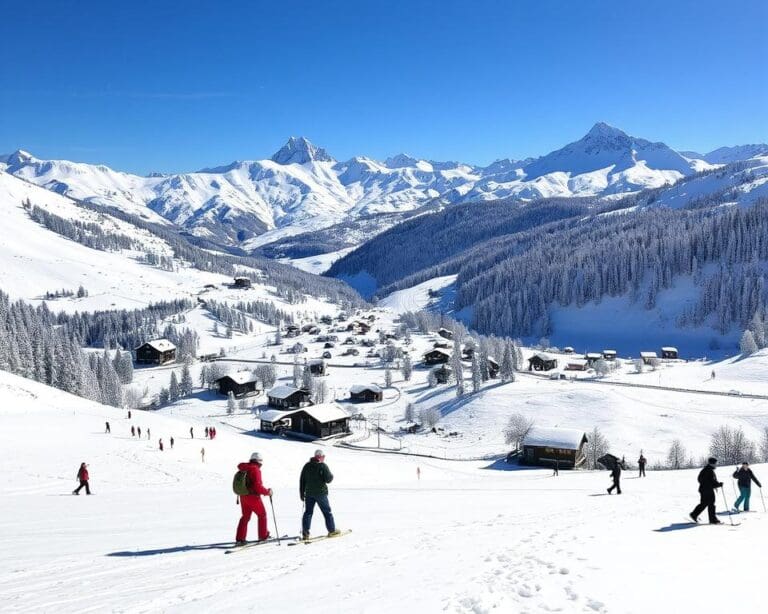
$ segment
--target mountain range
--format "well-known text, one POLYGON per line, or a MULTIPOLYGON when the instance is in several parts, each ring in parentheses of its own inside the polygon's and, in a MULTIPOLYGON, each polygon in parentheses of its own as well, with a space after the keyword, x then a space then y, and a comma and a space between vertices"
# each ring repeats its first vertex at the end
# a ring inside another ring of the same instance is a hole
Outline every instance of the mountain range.
POLYGON ((98 205, 115 207, 153 222, 173 224, 201 238, 249 250, 295 235, 381 214, 403 214, 427 207, 506 198, 522 201, 553 197, 597 197, 609 199, 672 183, 718 164, 749 158, 768 150, 765 144, 718 149, 705 155, 676 151, 664 144, 634 137, 604 123, 596 123, 584 137, 540 158, 521 160, 501 159, 487 166, 424 160, 401 154, 379 161, 363 156, 340 162, 305 138, 292 138, 268 160, 242 161, 189 173, 143 176, 122 172, 103 166, 60 160, 41 160, 22 150, 0 158, 0 170, 55 192, 98 205))

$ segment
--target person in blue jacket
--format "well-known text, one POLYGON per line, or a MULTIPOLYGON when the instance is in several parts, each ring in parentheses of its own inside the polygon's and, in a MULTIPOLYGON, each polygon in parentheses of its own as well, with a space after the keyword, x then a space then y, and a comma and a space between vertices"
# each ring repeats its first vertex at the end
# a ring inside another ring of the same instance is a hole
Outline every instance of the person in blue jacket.
POLYGON ((738 512, 743 501, 744 509, 748 513, 751 493, 751 483, 754 482, 761 488, 761 484, 755 476, 749 466, 749 463, 744 462, 738 470, 732 476, 737 479, 740 495, 734 504, 734 510, 738 512))

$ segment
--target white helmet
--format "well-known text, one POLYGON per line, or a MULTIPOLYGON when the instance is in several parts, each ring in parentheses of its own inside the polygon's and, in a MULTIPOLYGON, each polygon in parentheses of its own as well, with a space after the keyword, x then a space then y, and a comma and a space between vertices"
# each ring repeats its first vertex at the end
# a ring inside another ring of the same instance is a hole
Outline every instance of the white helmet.
POLYGON ((254 462, 261 463, 263 462, 263 458, 261 454, 258 452, 253 452, 250 457, 250 462, 254 462))

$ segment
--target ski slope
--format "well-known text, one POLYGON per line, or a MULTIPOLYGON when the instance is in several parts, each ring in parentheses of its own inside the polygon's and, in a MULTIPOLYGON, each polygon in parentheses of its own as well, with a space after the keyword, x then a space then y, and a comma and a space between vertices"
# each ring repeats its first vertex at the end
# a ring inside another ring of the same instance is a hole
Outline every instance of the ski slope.
MULTIPOLYGON (((330 492, 338 526, 355 530, 351 535, 333 541, 292 548, 270 544, 225 557, 223 553, 232 541, 239 513, 229 486, 237 463, 257 449, 265 455, 264 480, 273 489, 278 526, 282 533, 296 534, 301 512, 297 488, 298 471, 317 445, 257 437, 227 424, 225 415, 204 417, 193 411, 135 412, 130 423, 123 410, 104 407, 1 372, 0 395, 4 408, 0 440, 4 452, 0 515, 5 547, 0 551, 0 592, 5 612, 88 611, 155 612, 439 612, 721 612, 733 604, 734 590, 702 591, 702 577, 729 583, 738 565, 740 610, 758 612, 763 599, 761 579, 768 553, 757 545, 768 537, 767 515, 761 511, 739 515, 739 528, 694 526, 683 522, 697 498, 694 471, 651 473, 643 481, 625 473, 623 496, 607 497, 605 472, 565 472, 555 479, 545 470, 508 470, 504 463, 425 460, 326 447, 327 461, 336 476, 330 492), (88 461, 94 497, 70 495, 78 465, 88 461), (152 439, 138 441, 129 434, 130 424, 151 428, 152 439), (213 442, 200 439, 204 425, 215 425, 220 433, 213 442), (111 420, 112 434, 104 434, 104 420, 111 420), (163 453, 156 446, 161 436, 167 447, 163 453), (176 438, 174 450, 168 450, 168 437, 176 438), (206 448, 206 463, 201 462, 200 447, 206 448), (195 428, 196 440, 189 439, 189 426, 195 428)), ((312 525, 316 535, 323 529, 319 516, 312 525)), ((766 466, 755 466, 756 475, 765 479, 766 466)), ((759 495, 755 493, 752 509, 761 510, 759 495)), ((719 477, 728 483, 728 470, 719 469, 719 477)))

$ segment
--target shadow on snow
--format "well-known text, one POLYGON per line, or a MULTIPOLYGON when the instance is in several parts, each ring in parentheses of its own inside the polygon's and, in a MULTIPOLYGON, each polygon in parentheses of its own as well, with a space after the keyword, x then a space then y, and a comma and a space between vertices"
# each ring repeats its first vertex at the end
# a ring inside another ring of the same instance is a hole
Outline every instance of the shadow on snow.
POLYGON ((135 557, 150 556, 192 551, 219 550, 225 550, 230 549, 235 546, 233 542, 221 542, 217 543, 194 545, 188 545, 154 549, 130 551, 122 551, 112 552, 104 555, 110 557, 135 557))

